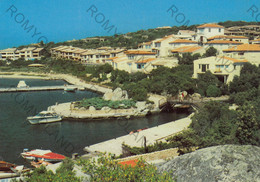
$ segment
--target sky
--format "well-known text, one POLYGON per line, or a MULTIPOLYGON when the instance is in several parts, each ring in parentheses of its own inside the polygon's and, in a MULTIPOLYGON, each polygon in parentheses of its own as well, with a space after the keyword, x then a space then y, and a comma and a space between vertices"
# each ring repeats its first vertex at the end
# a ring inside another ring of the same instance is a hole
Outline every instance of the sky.
POLYGON ((108 36, 117 33, 123 33, 132 32, 144 29, 154 28, 164 26, 180 26, 188 22, 188 25, 227 21, 228 20, 237 21, 241 20, 251 22, 260 20, 260 0, 172 0, 36 0, 0 0, 0 49, 41 42, 58 42, 95 36, 108 36), (253 5, 254 14, 249 10, 253 5))

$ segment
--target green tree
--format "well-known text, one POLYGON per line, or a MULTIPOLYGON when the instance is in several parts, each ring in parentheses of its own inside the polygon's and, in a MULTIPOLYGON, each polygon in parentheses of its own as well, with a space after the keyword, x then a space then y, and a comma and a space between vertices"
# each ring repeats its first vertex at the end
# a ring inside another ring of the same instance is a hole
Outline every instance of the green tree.
POLYGON ((216 49, 213 47, 209 47, 206 51, 206 52, 203 56, 203 57, 207 57, 216 56, 217 54, 217 49, 216 49))
POLYGON ((209 85, 206 91, 207 96, 210 97, 216 97, 220 96, 221 92, 219 88, 215 85, 209 85))
POLYGON ((237 128, 236 135, 238 139, 240 144, 247 144, 260 145, 260 138, 256 135, 260 133, 259 132, 260 127, 259 126, 259 122, 257 122, 257 116, 255 108, 252 104, 248 103, 245 103, 238 111, 238 119, 237 123, 238 127, 237 128))

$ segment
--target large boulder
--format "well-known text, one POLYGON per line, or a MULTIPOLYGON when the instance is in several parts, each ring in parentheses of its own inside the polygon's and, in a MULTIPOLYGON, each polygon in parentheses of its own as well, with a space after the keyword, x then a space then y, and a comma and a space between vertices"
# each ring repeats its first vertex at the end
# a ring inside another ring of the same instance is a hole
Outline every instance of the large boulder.
POLYGON ((107 92, 103 95, 103 99, 106 100, 111 100, 113 96, 113 92, 111 91, 112 92, 107 92))
POLYGON ((96 108, 94 106, 90 106, 89 109, 89 111, 96 111, 96 108))
POLYGON ((103 97, 104 100, 109 100, 116 101, 127 100, 128 98, 128 96, 127 91, 121 89, 121 88, 117 88, 112 92, 106 92, 103 97))
POLYGON ((159 172, 167 171, 171 173, 173 178, 178 182, 213 182, 217 181, 220 182, 246 181, 251 182, 256 181, 260 181, 260 147, 248 145, 222 145, 198 150, 194 152, 180 156, 163 164, 158 167, 159 172))
POLYGON ((141 112, 142 111, 146 109, 146 102, 144 101, 140 102, 136 102, 136 104, 137 110, 141 112))

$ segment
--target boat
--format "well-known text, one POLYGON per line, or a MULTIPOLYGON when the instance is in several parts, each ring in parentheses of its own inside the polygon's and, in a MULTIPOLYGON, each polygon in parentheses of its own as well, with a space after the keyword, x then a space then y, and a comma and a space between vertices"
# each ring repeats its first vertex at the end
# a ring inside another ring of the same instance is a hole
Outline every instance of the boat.
POLYGON ((18 177, 22 174, 21 173, 28 171, 28 169, 24 168, 24 166, 23 165, 19 166, 4 161, 0 161, 0 179, 2 179, 14 177, 18 177))
POLYGON ((62 120, 62 117, 54 112, 50 111, 43 111, 41 112, 35 116, 33 116, 27 117, 27 120, 32 124, 37 124, 48 123, 60 121, 62 120))
POLYGON ((29 151, 28 149, 24 149, 23 153, 21 153, 21 155, 24 159, 31 160, 40 162, 38 161, 53 162, 59 162, 65 159, 66 158, 65 156, 60 154, 54 153, 50 150, 47 150, 37 149, 29 151))
POLYGON ((19 82, 17 86, 17 88, 28 88, 29 86, 24 82, 26 81, 23 80, 19 81, 19 82))

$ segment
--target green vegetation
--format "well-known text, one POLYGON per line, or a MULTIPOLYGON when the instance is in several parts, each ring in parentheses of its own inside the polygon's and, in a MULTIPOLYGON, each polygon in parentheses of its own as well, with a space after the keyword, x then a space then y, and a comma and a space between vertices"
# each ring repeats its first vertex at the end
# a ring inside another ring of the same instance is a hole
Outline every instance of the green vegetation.
POLYGON ((157 172, 157 168, 155 166, 148 164, 143 160, 137 161, 136 166, 133 167, 126 165, 119 164, 111 155, 107 156, 102 155, 97 159, 94 158, 89 160, 79 159, 77 161, 73 161, 70 159, 65 159, 62 165, 57 169, 55 175, 52 171, 48 171, 45 167, 41 166, 40 168, 36 168, 32 173, 27 174, 26 181, 29 182, 74 182, 78 182, 83 181, 82 178, 76 177, 74 170, 73 172, 74 165, 78 165, 82 168, 81 171, 86 174, 91 176, 90 182, 91 181, 95 182, 98 181, 108 182, 115 181, 119 182, 124 181, 138 182, 141 181, 165 181, 171 182, 173 181, 171 176, 169 173, 165 172, 161 174, 157 172))
POLYGON ((102 99, 104 98, 98 97, 93 97, 95 98, 85 99, 81 100, 83 101, 76 102, 76 107, 83 107, 87 109, 89 109, 90 106, 94 106, 97 110, 101 110, 104 107, 108 107, 112 109, 128 109, 132 107, 136 107, 135 104, 136 104, 135 101, 131 100, 113 101, 109 101, 102 99))
POLYGON ((132 167, 128 166, 124 166, 115 161, 112 156, 104 157, 106 156, 99 156, 101 157, 97 159, 87 160, 83 160, 81 159, 77 161, 77 165, 82 166, 83 170, 85 173, 90 175, 91 177, 91 181, 126 181, 136 182, 139 181, 155 181, 153 182, 160 181, 173 181, 172 178, 169 173, 165 172, 161 174, 157 172, 157 170, 155 166, 146 163, 145 161, 141 160, 137 162, 136 166, 132 167))
MULTIPOLYGON (((212 102, 207 103, 201 108, 195 114, 192 118, 192 123, 189 128, 189 129, 179 134, 168 139, 168 142, 155 144, 151 146, 147 146, 147 149, 141 148, 132 148, 126 145, 125 148, 132 154, 138 154, 160 150, 174 147, 178 147, 180 154, 190 152, 196 148, 203 148, 216 145, 232 144, 249 145, 253 145, 260 146, 260 114, 259 110, 260 106, 260 68, 250 64, 245 64, 241 72, 240 77, 237 77, 230 83, 229 88, 221 88, 221 89, 231 93, 230 103, 212 102), (229 107, 233 103, 238 104, 237 110, 230 110, 229 107)), ((199 80, 198 85, 199 89, 206 90, 206 95, 216 95, 220 92, 216 86, 218 84, 218 80, 209 73, 205 73, 199 80)))
POLYGON ((62 181, 67 182, 71 181, 76 182, 80 182, 81 180, 75 176, 75 172, 73 170, 74 163, 70 159, 66 159, 62 162, 64 163, 57 169, 55 174, 51 171, 47 171, 47 169, 43 166, 39 167, 41 168, 36 168, 33 172, 28 174, 26 178, 26 181, 29 182, 51 182, 49 181, 58 182, 62 181))
POLYGON ((206 50, 205 55, 204 53, 202 57, 207 57, 216 56, 217 54, 217 49, 214 48, 214 47, 210 47, 206 50))
POLYGON ((239 26, 252 25, 260 25, 260 22, 252 22, 238 21, 227 21, 223 22, 219 22, 219 25, 221 25, 227 28, 235 26, 239 26))

